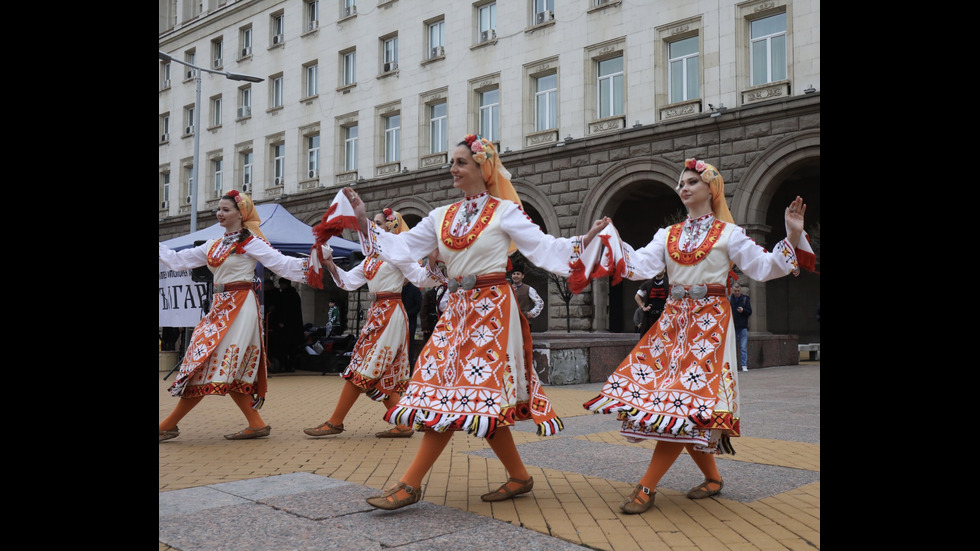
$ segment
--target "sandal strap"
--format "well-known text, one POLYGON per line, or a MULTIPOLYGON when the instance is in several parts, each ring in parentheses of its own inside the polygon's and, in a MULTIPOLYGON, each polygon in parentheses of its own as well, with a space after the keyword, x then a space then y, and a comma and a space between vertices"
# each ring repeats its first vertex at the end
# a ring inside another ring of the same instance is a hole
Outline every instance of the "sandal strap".
POLYGON ((410 496, 414 494, 415 490, 414 488, 400 481, 397 485, 383 492, 382 497, 390 497, 397 493, 400 490, 404 489, 404 491, 410 495, 410 496))
POLYGON ((702 490, 713 491, 707 486, 710 484, 718 484, 719 486, 723 486, 723 482, 719 480, 706 479, 697 487, 702 490))

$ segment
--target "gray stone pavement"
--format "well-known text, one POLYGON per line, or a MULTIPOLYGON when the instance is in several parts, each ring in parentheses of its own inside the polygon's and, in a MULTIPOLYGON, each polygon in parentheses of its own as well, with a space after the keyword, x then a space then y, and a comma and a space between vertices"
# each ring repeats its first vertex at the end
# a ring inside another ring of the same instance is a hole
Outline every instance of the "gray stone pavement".
MULTIPOLYGON (((514 432, 519 451, 536 482, 533 492, 501 504, 483 504, 478 495, 497 486, 507 477, 485 441, 457 434, 425 480, 423 501, 396 511, 377 511, 363 501, 398 480, 422 438, 377 440, 372 434, 387 427, 379 418, 384 408, 362 397, 345 421, 347 432, 318 440, 303 435, 299 427, 316 425, 330 414, 342 382, 338 376, 307 372, 270 376, 270 400, 261 412, 274 431, 269 438, 232 442, 220 436, 239 429, 243 419, 230 400, 208 398, 182 422, 181 437, 160 444, 159 542, 161 550, 278 550, 351 549, 458 550, 669 549, 819 549, 820 413, 819 362, 803 362, 799 365, 764 368, 739 373, 743 435, 733 440, 737 455, 717 458, 726 484, 722 494, 706 500, 687 500, 684 493, 703 478, 693 462, 681 456, 660 483, 654 508, 641 515, 625 515, 617 508, 649 464, 653 443, 626 444, 614 416, 589 414, 580 404, 600 390, 602 383, 545 387, 567 429, 555 437, 536 437, 532 423, 519 423, 514 432)), ((161 381, 161 419, 175 404, 161 381)))

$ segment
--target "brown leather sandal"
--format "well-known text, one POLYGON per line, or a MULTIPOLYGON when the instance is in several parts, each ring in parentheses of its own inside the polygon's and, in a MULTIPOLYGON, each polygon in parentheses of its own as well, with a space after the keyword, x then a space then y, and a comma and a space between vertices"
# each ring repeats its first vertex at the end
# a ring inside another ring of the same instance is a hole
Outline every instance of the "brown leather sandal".
POLYGON ((344 432, 344 426, 342 422, 339 426, 335 426, 328 421, 326 421, 318 427, 304 429, 304 433, 311 436, 321 436, 338 434, 344 432))
POLYGON ((159 442, 171 439, 179 436, 179 427, 175 426, 175 428, 170 430, 159 430, 159 442))
POLYGON ((374 496, 366 498, 367 503, 377 508, 388 510, 395 510, 417 502, 421 499, 421 488, 414 488, 400 481, 397 485, 383 492, 381 496, 374 496), (404 490, 409 495, 401 499, 395 499, 389 500, 388 498, 393 496, 400 490, 404 490))
POLYGON ((701 484, 689 490, 685 496, 691 499, 700 499, 710 497, 720 493, 723 486, 723 481, 717 480, 705 479, 701 484), (718 488, 713 490, 708 487, 709 484, 719 484, 718 488))
POLYGON ((412 428, 402 429, 398 427, 394 427, 388 430, 378 432, 374 435, 379 438, 410 438, 415 432, 412 428))
POLYGON ((637 514, 645 512, 653 505, 656 493, 656 491, 646 487, 641 484, 637 484, 631 493, 620 505, 621 510, 625 513, 630 514, 637 514), (640 493, 648 495, 646 502, 638 503, 637 499, 640 493))
POLYGON ((482 495, 481 500, 488 502, 494 502, 509 499, 517 495, 523 494, 531 491, 533 487, 533 477, 529 477, 526 481, 509 477, 507 482, 502 485, 497 489, 491 492, 482 495), (508 488, 507 484, 512 482, 519 483, 522 485, 515 489, 508 488))
POLYGON ((271 432, 271 426, 268 425, 260 428, 252 428, 248 427, 234 434, 224 435, 224 438, 231 440, 236 440, 251 439, 268 436, 271 432))

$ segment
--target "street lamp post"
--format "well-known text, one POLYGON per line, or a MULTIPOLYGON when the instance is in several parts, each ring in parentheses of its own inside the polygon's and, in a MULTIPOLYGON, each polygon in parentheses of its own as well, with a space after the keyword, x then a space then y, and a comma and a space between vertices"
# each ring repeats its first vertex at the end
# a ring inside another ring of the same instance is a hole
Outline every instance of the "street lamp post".
POLYGON ((263 82, 264 78, 243 74, 224 71, 218 71, 200 67, 174 58, 159 50, 159 59, 184 65, 195 70, 195 78, 196 90, 193 127, 194 131, 193 163, 190 190, 191 201, 190 228, 191 233, 197 231, 197 198, 199 167, 200 127, 201 93, 201 71, 221 75, 230 80, 245 81, 256 83, 263 82))

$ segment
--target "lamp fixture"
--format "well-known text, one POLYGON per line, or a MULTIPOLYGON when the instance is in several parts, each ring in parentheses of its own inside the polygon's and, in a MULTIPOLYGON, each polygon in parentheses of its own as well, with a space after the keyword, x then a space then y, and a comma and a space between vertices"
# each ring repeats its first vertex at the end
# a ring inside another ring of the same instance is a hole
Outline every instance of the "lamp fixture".
POLYGON ((811 94, 816 92, 816 89, 814 89, 811 83, 808 88, 804 90, 804 94, 811 94))
POLYGON ((633 126, 633 128, 637 128, 642 127, 642 125, 639 120, 636 120, 633 126))

